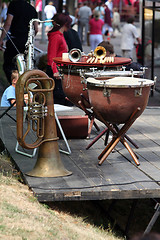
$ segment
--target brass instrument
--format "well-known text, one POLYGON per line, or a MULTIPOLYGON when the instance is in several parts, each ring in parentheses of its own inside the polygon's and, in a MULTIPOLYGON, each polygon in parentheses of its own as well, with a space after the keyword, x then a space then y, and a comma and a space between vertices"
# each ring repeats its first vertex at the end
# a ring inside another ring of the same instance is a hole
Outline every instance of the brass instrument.
POLYGON ((82 55, 82 53, 80 49, 74 48, 72 49, 71 49, 68 56, 70 60, 70 61, 75 62, 79 61, 81 59, 82 55))
POLYGON ((106 50, 103 46, 99 46, 95 48, 94 52, 91 52, 90 56, 87 60, 87 63, 95 63, 99 62, 103 64, 104 63, 110 63, 114 62, 114 57, 112 56, 108 56, 107 58, 106 54, 107 54, 106 50))
POLYGON ((94 52, 94 56, 99 59, 102 59, 106 57, 106 49, 104 48, 105 47, 99 46, 95 48, 94 52))
POLYGON ((25 55, 20 53, 16 55, 16 61, 19 74, 19 75, 23 74, 26 70, 26 66, 24 56, 25 55))
POLYGON ((25 54, 18 54, 16 55, 16 59, 19 75, 23 74, 26 70, 30 70, 34 69, 34 39, 35 35, 34 24, 32 23, 37 22, 42 23, 49 22, 53 22, 53 20, 48 20, 42 21, 38 19, 31 19, 29 23, 29 28, 28 37, 27 41, 25 45, 25 54))
POLYGON ((16 99, 17 133, 17 139, 20 145, 25 148, 30 149, 39 147, 39 149, 37 161, 34 167, 27 175, 31 176, 40 177, 51 177, 66 176, 71 174, 71 172, 67 171, 64 167, 61 161, 57 140, 58 140, 57 135, 55 119, 54 110, 53 94, 53 90, 55 85, 54 80, 48 77, 47 74, 42 71, 38 70, 30 70, 22 74, 18 80, 16 86, 16 99), (27 129, 25 133, 23 133, 24 124, 23 123, 24 91, 28 93, 28 100, 27 123, 27 129), (36 140, 32 143, 27 143, 27 138, 31 130, 32 129, 36 134, 36 140), (34 83, 37 87, 33 89, 29 86, 34 83))

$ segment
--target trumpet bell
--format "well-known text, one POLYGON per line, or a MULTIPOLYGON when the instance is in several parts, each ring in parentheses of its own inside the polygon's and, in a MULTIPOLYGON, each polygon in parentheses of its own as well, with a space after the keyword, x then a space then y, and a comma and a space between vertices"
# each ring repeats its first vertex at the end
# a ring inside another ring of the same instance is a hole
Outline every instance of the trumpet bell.
POLYGON ((75 62, 79 61, 82 56, 81 50, 76 48, 72 48, 74 49, 71 49, 68 56, 70 60, 70 61, 75 62))
POLYGON ((101 59, 105 57, 106 55, 106 50, 103 46, 100 46, 96 47, 94 51, 94 55, 96 58, 101 59))

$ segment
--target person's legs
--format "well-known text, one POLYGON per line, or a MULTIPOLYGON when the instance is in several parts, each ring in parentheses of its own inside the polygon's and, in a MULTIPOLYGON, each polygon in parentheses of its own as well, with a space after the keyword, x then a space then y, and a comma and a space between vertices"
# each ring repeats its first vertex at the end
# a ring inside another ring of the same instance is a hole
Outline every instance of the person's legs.
POLYGON ((94 51, 95 47, 95 43, 93 42, 95 42, 95 38, 94 34, 90 34, 89 38, 91 49, 92 50, 94 51))
POLYGON ((119 25, 118 23, 117 28, 120 33, 121 33, 120 23, 119 25))
POLYGON ((96 36, 95 34, 95 49, 98 45, 98 44, 102 42, 103 40, 103 36, 101 34, 97 34, 96 36))
POLYGON ((83 40, 83 22, 79 21, 78 30, 79 37, 82 43, 83 40))
POLYGON ((85 31, 84 34, 84 39, 83 44, 86 45, 87 43, 87 36, 89 28, 89 27, 88 23, 89 25, 88 21, 85 21, 84 24, 85 31))

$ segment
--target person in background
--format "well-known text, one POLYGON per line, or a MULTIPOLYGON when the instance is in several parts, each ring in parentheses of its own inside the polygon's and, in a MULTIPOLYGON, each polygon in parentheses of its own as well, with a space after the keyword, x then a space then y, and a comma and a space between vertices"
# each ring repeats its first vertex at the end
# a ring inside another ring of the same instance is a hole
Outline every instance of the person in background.
POLYGON ((71 26, 72 19, 69 16, 62 13, 57 13, 52 19, 54 22, 54 26, 48 33, 48 42, 47 61, 47 68, 46 73, 47 73, 49 77, 54 78, 55 82, 55 86, 53 94, 54 96, 54 103, 65 105, 70 105, 70 102, 66 100, 66 98, 62 88, 61 79, 55 63, 53 62, 53 58, 56 57, 62 57, 62 54, 68 52, 68 48, 63 33, 68 30, 71 26))
POLYGON ((113 31, 111 37, 115 37, 115 32, 116 28, 119 32, 121 32, 120 25, 120 15, 117 8, 113 8, 113 14, 112 25, 113 31))
POLYGON ((107 36, 108 34, 112 34, 113 31, 111 19, 110 11, 107 5, 105 5, 105 13, 104 20, 104 24, 102 32, 104 36, 107 36))
POLYGON ((13 70, 11 75, 11 79, 12 85, 11 85, 7 88, 6 89, 3 94, 1 100, 1 107, 8 107, 12 105, 16 100, 15 91, 15 87, 19 77, 18 71, 17 70, 13 70))
POLYGON ((1 22, 1 26, 3 26, 7 18, 7 12, 8 8, 6 3, 4 1, 2 4, 2 10, 0 16, 1 21, 0 19, 1 22))
POLYGON ((89 39, 91 47, 92 48, 90 49, 94 51, 97 46, 101 41, 102 43, 103 37, 102 32, 102 28, 104 24, 104 22, 101 18, 100 20, 100 15, 99 11, 94 11, 93 17, 94 18, 90 19, 89 24, 90 34, 89 39))
POLYGON ((78 48, 79 49, 83 52, 83 50, 81 42, 77 31, 73 29, 74 24, 71 25, 71 28, 68 29, 68 31, 66 31, 63 33, 68 47, 68 51, 69 51, 74 48, 78 48))
MULTIPOLYGON (((114 51, 114 46, 108 41, 103 41, 97 46, 103 46, 106 50, 106 56, 117 57, 122 57, 117 55, 116 55, 114 51)), ((141 71, 142 69, 142 65, 137 62, 133 62, 133 60, 131 63, 125 66, 125 70, 128 71, 132 70, 131 69, 135 71, 141 71)))
MULTIPOLYGON (((8 82, 12 83, 11 82, 11 76, 12 70, 16 69, 15 67, 15 63, 13 62, 13 58, 19 53, 24 53, 25 49, 25 45, 28 39, 29 25, 30 20, 34 18, 37 18, 37 13, 34 7, 31 5, 25 0, 17 0, 15 1, 11 1, 8 7, 7 18, 4 25, 1 35, 0 40, 0 50, 4 50, 3 45, 3 41, 5 40, 6 34, 9 30, 11 34, 11 37, 7 40, 6 44, 6 48, 4 52, 4 60, 3 69, 6 75, 8 82)), ((38 31, 38 23, 34 21, 35 35, 38 31)))
POLYGON ((65 15, 69 15, 68 6, 67 5, 63 5, 62 13, 67 14, 65 15))
POLYGON ((114 48, 112 44, 108 41, 102 41, 102 42, 97 45, 100 46, 101 46, 105 48, 106 50, 106 56, 109 57, 107 56, 115 57, 116 55, 114 52, 114 48))
POLYGON ((38 17, 41 21, 42 19, 42 0, 36 0, 36 4, 35 7, 38 14, 38 17))
MULTIPOLYGON (((8 107, 12 105, 13 103, 15 107, 16 105, 16 95, 15 90, 16 84, 18 80, 19 76, 19 74, 17 70, 13 70, 11 75, 11 79, 12 85, 11 85, 7 88, 6 89, 3 94, 1 100, 1 107, 8 107)), ((28 104, 28 94, 24 94, 24 100, 25 104, 28 104)))
POLYGON ((110 12, 111 20, 113 17, 113 4, 112 0, 109 0, 105 2, 105 4, 108 8, 110 12))
MULTIPOLYGON (((55 6, 53 6, 53 2, 51 1, 50 0, 46 6, 45 5, 44 12, 46 16, 46 20, 51 20, 53 17, 57 12, 55 6)), ((45 27, 45 30, 47 33, 53 26, 52 22, 46 22, 45 25, 46 29, 45 27)))
POLYGON ((86 45, 87 43, 87 36, 89 28, 89 21, 92 15, 92 13, 91 8, 87 6, 87 2, 84 2, 82 8, 81 6, 78 12, 78 32, 80 39, 82 43, 82 44, 86 45), (83 34, 84 35, 84 39, 83 36, 83 34), (84 30, 84 34, 83 33, 84 30))
POLYGON ((78 25, 78 14, 80 7, 84 6, 83 5, 82 2, 79 2, 77 8, 75 10, 75 17, 76 19, 75 21, 78 25))
POLYGON ((137 41, 139 45, 140 41, 140 40, 138 32, 136 26, 134 24, 134 17, 129 17, 126 24, 123 27, 122 32, 121 45, 122 55, 123 57, 127 57, 133 59, 133 51, 135 43, 135 41, 137 41))
POLYGON ((104 21, 105 10, 103 6, 102 7, 103 2, 102 4, 101 0, 98 0, 97 5, 97 6, 93 11, 93 15, 95 11, 98 11, 100 15, 100 19, 102 19, 104 21))

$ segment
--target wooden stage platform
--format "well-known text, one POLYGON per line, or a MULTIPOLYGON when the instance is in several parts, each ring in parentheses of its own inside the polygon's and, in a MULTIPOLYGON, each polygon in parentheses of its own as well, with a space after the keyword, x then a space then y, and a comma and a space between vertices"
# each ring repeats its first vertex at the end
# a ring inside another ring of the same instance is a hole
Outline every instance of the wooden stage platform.
MULTIPOLYGON (((33 158, 26 157, 15 152, 16 141, 16 123, 6 115, 0 120, 0 137, 14 162, 21 172, 26 183, 40 202, 53 201, 95 200, 114 199, 156 198, 160 198, 160 108, 156 107, 155 108, 151 107, 146 109, 142 115, 137 119, 127 133, 131 139, 135 141, 139 147, 139 149, 133 148, 136 153, 139 157, 140 167, 136 166, 127 150, 126 150, 120 142, 116 148, 108 157, 100 167, 98 164, 98 160, 97 158, 104 148, 104 139, 101 139, 88 150, 84 149, 97 134, 93 129, 90 140, 82 139, 76 139, 68 140, 72 153, 68 155, 61 153, 61 158, 66 168, 72 172, 72 176, 52 178, 42 178, 30 177, 24 174, 31 170, 35 164, 37 155, 33 158)), ((59 140, 59 147, 65 150, 65 145, 63 140, 59 140)), ((15 117, 16 112, 14 108, 9 111, 10 116, 15 117)), ((98 122, 98 123, 103 131, 104 126, 98 122)), ((0 114, 4 111, 4 107, 0 109, 0 114)), ((83 114, 81 110, 77 109, 78 113, 83 114)))

